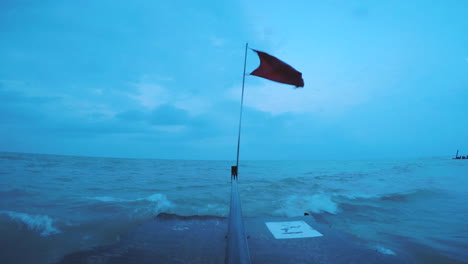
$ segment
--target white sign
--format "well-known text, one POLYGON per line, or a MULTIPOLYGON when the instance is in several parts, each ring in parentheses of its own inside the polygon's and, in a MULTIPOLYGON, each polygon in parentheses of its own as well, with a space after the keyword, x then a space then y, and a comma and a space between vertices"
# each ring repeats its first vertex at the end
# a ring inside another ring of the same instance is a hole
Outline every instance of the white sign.
POLYGON ((315 237, 324 236, 316 230, 309 226, 306 222, 302 221, 293 221, 291 222, 266 222, 265 224, 276 239, 285 239, 300 238, 315 237))

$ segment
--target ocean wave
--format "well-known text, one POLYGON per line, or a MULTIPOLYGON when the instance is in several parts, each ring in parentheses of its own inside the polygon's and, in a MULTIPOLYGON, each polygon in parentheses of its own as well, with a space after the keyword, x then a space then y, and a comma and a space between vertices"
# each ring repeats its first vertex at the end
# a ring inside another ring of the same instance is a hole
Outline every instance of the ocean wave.
POLYGON ((197 199, 192 197, 188 197, 172 201, 168 199, 166 195, 160 193, 156 193, 142 198, 129 199, 112 196, 104 196, 88 197, 87 199, 98 201, 97 203, 87 204, 85 206, 92 209, 93 212, 104 213, 110 212, 113 214, 121 212, 128 215, 131 218, 142 219, 157 216, 162 213, 175 214, 182 216, 209 215, 216 216, 226 216, 229 212, 228 202, 214 198, 210 199, 206 197, 200 197, 197 199))
POLYGON ((428 195, 435 195, 437 191, 424 189, 411 190, 411 191, 380 194, 349 193, 325 192, 321 192, 311 195, 292 195, 280 200, 276 207, 278 208, 273 211, 273 215, 278 216, 294 217, 303 215, 304 213, 319 214, 326 213, 335 215, 341 212, 340 205, 344 206, 346 204, 354 204, 358 205, 362 202, 376 202, 377 206, 380 203, 388 201, 393 202, 407 202, 409 199, 425 197, 428 195))
POLYGON ((290 217, 301 216, 305 213, 313 213, 318 214, 322 213, 337 214, 339 211, 338 204, 332 200, 332 195, 325 193, 318 193, 320 194, 308 195, 304 196, 294 195, 289 196, 285 199, 280 202, 280 208, 274 211, 274 215, 290 217))
POLYGON ((375 194, 351 193, 334 193, 333 196, 339 198, 343 198, 347 200, 371 200, 388 201, 403 202, 414 197, 414 198, 421 197, 425 197, 429 195, 433 195, 437 194, 437 190, 421 189, 416 189, 412 190, 398 192, 375 194))
POLYGON ((172 203, 168 200, 166 196, 162 194, 153 194, 143 199, 150 202, 156 203, 156 205, 153 209, 153 214, 155 214, 157 215, 168 210, 168 209, 172 207, 172 203))
POLYGON ((26 225, 28 229, 37 232, 39 232, 41 236, 49 236, 49 235, 61 233, 60 230, 53 226, 54 220, 46 215, 32 215, 30 214, 11 211, 0 211, 0 213, 9 216, 13 220, 19 223, 26 225))
MULTIPOLYGON (((173 203, 163 194, 157 193, 143 198, 131 199, 126 199, 109 196, 104 196, 92 197, 91 199, 107 203, 129 203, 148 202, 152 204, 150 211, 151 213, 157 215, 162 212, 168 212, 169 209, 173 207, 173 203)), ((146 211, 146 208, 136 208, 135 213, 141 212, 142 210, 146 211)))
MULTIPOLYGON (((349 205, 356 206, 361 210, 365 210, 370 207, 384 208, 388 202, 395 203, 405 202, 411 199, 423 198, 436 192, 432 190, 420 189, 403 192, 377 194, 355 193, 346 193, 345 191, 325 190, 316 187, 314 192, 309 195, 301 195, 297 194, 278 196, 281 198, 255 203, 248 203, 244 205, 245 215, 249 216, 266 215, 288 217, 292 217, 301 216, 305 213, 314 214, 327 214, 334 215, 349 211, 349 205)), ((171 201, 163 194, 157 193, 146 197, 133 199, 120 198, 113 196, 100 196, 89 198, 101 202, 101 205, 95 204, 100 211, 111 208, 113 213, 120 211, 125 212, 129 212, 131 217, 141 217, 156 216, 162 213, 176 214, 184 216, 203 215, 209 215, 225 217, 229 214, 229 209, 228 202, 217 197, 211 200, 204 197, 193 199, 188 198, 171 201), (102 206, 108 206, 103 209, 102 206)))
POLYGON ((396 165, 391 168, 390 169, 391 172, 399 174, 405 174, 410 173, 417 169, 424 167, 422 163, 409 163, 405 164, 402 164, 396 165))
POLYGON ((113 197, 109 196, 99 196, 95 197, 89 198, 95 200, 102 202, 131 202, 136 200, 130 200, 118 198, 113 197))
POLYGON ((26 160, 26 158, 21 156, 16 156, 19 154, 9 154, 11 155, 5 154, 7 155, 0 155, 0 159, 11 160, 26 160))
POLYGON ((20 189, 16 189, 16 188, 14 189, 0 190, 0 197, 5 198, 17 198, 23 196, 34 196, 39 194, 36 192, 32 192, 20 189))
POLYGON ((383 254, 387 255, 391 255, 395 256, 396 254, 395 252, 390 249, 384 247, 379 245, 378 245, 374 247, 375 250, 383 254))

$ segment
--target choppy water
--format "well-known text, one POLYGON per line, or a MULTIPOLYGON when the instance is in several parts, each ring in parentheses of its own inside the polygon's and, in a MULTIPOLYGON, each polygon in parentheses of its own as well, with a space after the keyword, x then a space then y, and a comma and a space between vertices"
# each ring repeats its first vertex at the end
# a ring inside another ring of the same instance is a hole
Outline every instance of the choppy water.
MULTIPOLYGON (((201 161, 122 159, 6 153, 0 154, 0 263, 51 263, 66 253, 116 241, 122 233, 140 223, 149 221, 161 212, 185 216, 200 215, 227 216, 229 212, 230 172, 231 161, 201 161)), ((308 212, 317 220, 367 241, 368 245, 385 254, 397 254, 395 237, 401 237, 433 248, 438 254, 461 261, 468 260, 468 161, 443 158, 430 159, 347 161, 249 161, 241 162, 239 174, 241 199, 245 217, 264 216, 298 216, 308 212)))

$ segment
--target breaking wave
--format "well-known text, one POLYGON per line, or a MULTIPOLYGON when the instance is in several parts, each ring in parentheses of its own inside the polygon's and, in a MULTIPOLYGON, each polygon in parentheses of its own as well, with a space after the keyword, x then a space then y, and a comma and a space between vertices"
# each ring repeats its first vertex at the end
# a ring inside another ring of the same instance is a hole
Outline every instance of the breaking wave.
POLYGON ((384 206, 384 202, 407 202, 408 200, 427 197, 429 195, 437 194, 435 190, 418 189, 412 191, 396 193, 376 194, 360 194, 356 193, 352 194, 333 192, 335 193, 321 192, 311 195, 290 195, 283 199, 279 200, 273 213, 274 216, 283 216, 290 217, 301 216, 305 213, 314 214, 321 214, 325 213, 334 215, 339 213, 343 210, 340 209, 341 205, 348 204, 360 205, 362 202, 371 203, 377 206, 384 206))
MULTIPOLYGON (((318 215, 323 214, 335 215, 347 212, 352 208, 352 210, 367 210, 369 206, 385 208, 390 203, 397 203, 406 202, 410 200, 423 198, 438 193, 434 190, 418 189, 413 191, 379 194, 349 193, 341 191, 321 190, 308 195, 292 194, 283 196, 278 199, 255 203, 244 203, 245 215, 250 216, 267 215, 285 217, 291 217, 302 216, 306 213, 318 215)), ((88 198, 98 202, 92 205, 102 212, 110 208, 111 213, 119 212, 125 212, 129 215, 140 217, 156 216, 162 213, 175 214, 183 216, 206 215, 219 216, 226 217, 229 213, 229 207, 227 201, 220 199, 207 199, 207 197, 190 199, 186 197, 182 199, 170 200, 163 194, 157 193, 146 197, 131 199, 112 196, 99 196, 88 198)))
POLYGON ((315 214, 324 213, 334 214, 338 213, 338 204, 332 200, 331 195, 324 193, 319 194, 311 195, 304 196, 292 195, 280 202, 280 208, 274 211, 274 215, 291 217, 304 215, 304 213, 317 213, 315 214))
POLYGON ((388 255, 392 255, 394 256, 397 254, 392 250, 379 245, 378 245, 374 247, 375 250, 382 254, 388 255))
MULTIPOLYGON (((167 199, 166 195, 157 193, 144 198, 130 199, 125 199, 108 196, 100 196, 91 198, 91 199, 106 203, 131 203, 148 202, 152 204, 151 213, 157 215, 160 213, 169 211, 169 209, 173 207, 173 204, 167 199)), ((139 212, 144 208, 140 208, 136 207, 135 212, 139 212)))
POLYGON ((17 212, 11 211, 0 211, 0 214, 6 215, 18 223, 26 226, 30 230, 37 232, 39 232, 41 236, 49 236, 49 235, 61 233, 61 231, 54 226, 54 220, 46 215, 32 215, 24 213, 17 212))

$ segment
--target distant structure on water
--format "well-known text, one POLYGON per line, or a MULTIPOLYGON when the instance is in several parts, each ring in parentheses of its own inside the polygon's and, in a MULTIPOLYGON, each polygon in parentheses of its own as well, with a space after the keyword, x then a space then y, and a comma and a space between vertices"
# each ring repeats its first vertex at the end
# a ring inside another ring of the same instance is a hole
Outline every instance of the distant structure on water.
POLYGON ((454 158, 451 159, 468 159, 468 156, 458 156, 459 150, 457 150, 456 155, 454 158))

